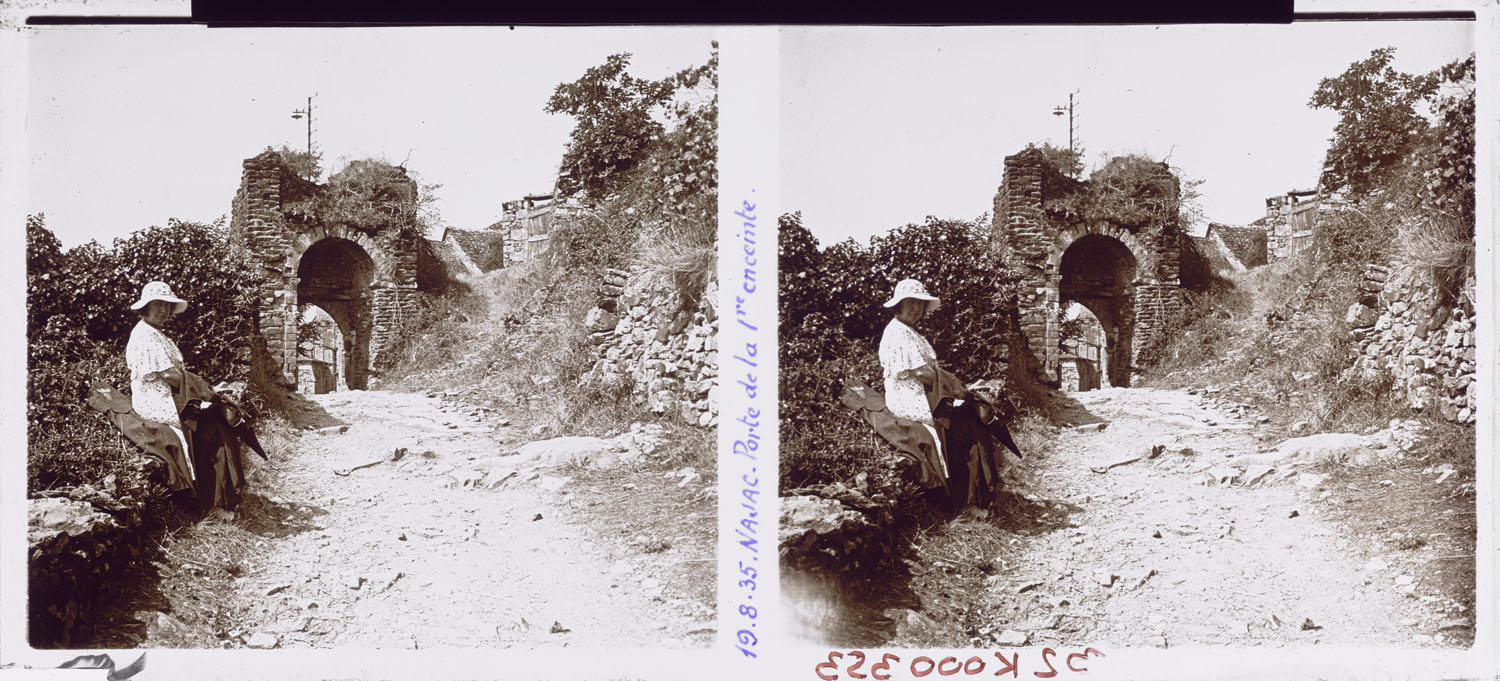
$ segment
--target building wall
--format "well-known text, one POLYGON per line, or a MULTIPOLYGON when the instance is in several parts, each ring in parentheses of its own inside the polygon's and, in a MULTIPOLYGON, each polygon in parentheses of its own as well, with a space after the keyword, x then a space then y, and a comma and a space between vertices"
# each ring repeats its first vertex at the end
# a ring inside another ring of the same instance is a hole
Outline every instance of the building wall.
POLYGON ((551 233, 559 220, 579 215, 584 207, 574 199, 556 200, 549 196, 541 197, 529 197, 503 203, 504 211, 501 220, 489 227, 504 234, 504 261, 506 265, 528 261, 546 253, 549 247, 551 233))

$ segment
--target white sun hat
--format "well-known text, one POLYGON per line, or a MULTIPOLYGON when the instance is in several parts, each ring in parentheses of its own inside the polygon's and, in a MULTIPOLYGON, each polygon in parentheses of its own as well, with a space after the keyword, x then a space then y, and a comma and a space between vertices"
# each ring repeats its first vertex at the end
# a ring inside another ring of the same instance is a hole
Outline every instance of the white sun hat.
POLYGON ((906 279, 899 282, 895 287, 892 298, 882 305, 888 308, 897 306, 903 299, 910 298, 921 300, 927 303, 926 312, 930 313, 940 307, 940 298, 928 294, 922 283, 913 279, 906 279))
POLYGON ((131 310, 140 310, 153 300, 160 300, 173 303, 173 314, 181 314, 189 304, 184 300, 174 295, 168 284, 158 281, 153 281, 143 287, 139 300, 131 305, 131 310))

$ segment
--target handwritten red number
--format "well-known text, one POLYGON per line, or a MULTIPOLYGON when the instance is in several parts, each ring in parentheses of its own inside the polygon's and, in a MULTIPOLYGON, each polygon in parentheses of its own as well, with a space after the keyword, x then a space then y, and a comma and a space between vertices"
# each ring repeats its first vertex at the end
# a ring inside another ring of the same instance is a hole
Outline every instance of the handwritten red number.
POLYGON ((941 659, 937 666, 938 674, 942 676, 950 676, 958 673, 963 668, 955 657, 950 656, 941 659), (952 668, 945 670, 945 665, 952 663, 952 668))
POLYGON ((1055 677, 1058 673, 1049 658, 1056 655, 1055 649, 1047 648, 1042 649, 1042 658, 1043 662, 1049 670, 1045 672, 1034 672, 1034 675, 1039 678, 1050 678, 1055 677))
POLYGON ((963 669, 966 675, 977 675, 984 671, 985 665, 985 661, 981 658, 977 656, 973 656, 966 661, 963 669), (977 663, 977 667, 973 666, 977 663))
POLYGON ((826 661, 815 666, 815 674, 824 681, 836 681, 840 677, 837 675, 838 665, 835 659, 843 657, 842 653, 831 650, 826 661), (824 670, 830 670, 836 673, 832 675, 826 674, 824 670))
POLYGON ((1019 654, 1013 652, 1009 661, 1000 653, 996 651, 995 656, 1004 666, 997 670, 994 676, 1001 676, 1007 673, 1011 674, 1013 678, 1019 678, 1019 654))
POLYGON ((1101 657, 1105 657, 1104 653, 1092 648, 1087 648, 1081 653, 1074 653, 1067 656, 1067 667, 1070 671, 1077 672, 1084 672, 1088 670, 1087 667, 1074 667, 1074 658, 1086 660, 1091 654, 1101 657))
POLYGON ((919 678, 924 677, 931 673, 934 669, 936 665, 934 661, 929 657, 925 656, 914 658, 911 664, 911 671, 912 675, 919 678), (926 663, 926 669, 919 671, 917 667, 921 663, 926 663))
POLYGON ((849 652, 849 656, 858 658, 854 665, 848 669, 848 674, 851 678, 858 679, 863 679, 867 678, 867 674, 861 673, 857 671, 863 665, 866 660, 866 654, 858 650, 849 652))
POLYGON ((886 681, 891 678, 888 671, 891 667, 891 662, 899 662, 900 658, 896 655, 887 653, 882 656, 881 661, 871 666, 870 676, 878 681, 886 681))

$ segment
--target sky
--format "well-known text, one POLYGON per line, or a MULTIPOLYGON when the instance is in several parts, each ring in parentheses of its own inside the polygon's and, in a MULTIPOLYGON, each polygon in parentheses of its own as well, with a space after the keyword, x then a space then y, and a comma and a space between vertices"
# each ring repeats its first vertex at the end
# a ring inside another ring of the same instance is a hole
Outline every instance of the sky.
POLYGON ((930 216, 971 219, 991 211, 1005 159, 1033 142, 1068 147, 1068 117, 1052 114, 1074 92, 1075 143, 1084 150, 1085 174, 1118 154, 1139 153, 1171 163, 1188 178, 1202 180, 1200 201, 1208 221, 1242 226, 1264 215, 1266 197, 1315 186, 1338 115, 1306 106, 1321 79, 1338 75, 1378 47, 1396 46, 1395 69, 1426 73, 1475 50, 1472 22, 1327 22, 1272 26, 1235 26, 832 29, 787 29, 782 32, 780 60, 782 199, 785 212, 802 211, 804 223, 824 246, 850 237, 860 240, 930 216))
POLYGON ((656 79, 708 61, 713 35, 708 29, 539 29, 535 28, 321 29, 215 29, 193 26, 43 26, 30 28, 27 139, 31 161, 26 213, 46 213, 46 224, 68 248, 94 239, 103 243, 172 218, 206 222, 228 213, 240 180, 242 161, 270 147, 306 148, 307 122, 290 117, 312 95, 314 147, 322 153, 325 177, 351 159, 378 158, 404 165, 426 183, 438 183, 435 206, 444 225, 477 230, 499 219, 503 202, 551 189, 574 119, 542 111, 554 88, 619 52, 632 52, 631 75, 656 79))

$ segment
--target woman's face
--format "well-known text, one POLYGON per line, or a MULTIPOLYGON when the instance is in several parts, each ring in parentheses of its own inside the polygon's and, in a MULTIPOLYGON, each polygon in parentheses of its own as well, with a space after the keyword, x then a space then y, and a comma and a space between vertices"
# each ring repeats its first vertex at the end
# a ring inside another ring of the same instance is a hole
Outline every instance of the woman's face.
POLYGON ((173 304, 165 301, 157 300, 153 300, 148 302, 142 316, 147 323, 154 327, 160 328, 171 316, 172 312, 173 304))
POLYGON ((926 302, 913 298, 905 298, 898 304, 896 317, 906 324, 911 325, 918 321, 925 315, 927 307, 926 302))

